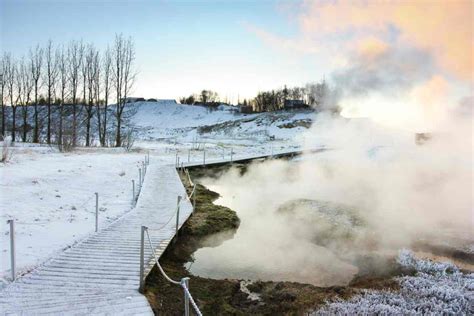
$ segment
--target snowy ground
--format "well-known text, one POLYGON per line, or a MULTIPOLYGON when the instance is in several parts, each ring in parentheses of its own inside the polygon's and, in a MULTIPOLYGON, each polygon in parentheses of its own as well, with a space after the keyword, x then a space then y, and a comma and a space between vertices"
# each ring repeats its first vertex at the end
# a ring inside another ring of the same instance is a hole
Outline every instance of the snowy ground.
POLYGON ((140 140, 152 146, 158 141, 164 141, 168 143, 184 143, 205 146, 219 145, 229 147, 269 145, 273 143, 277 146, 289 147, 296 144, 299 137, 306 129, 303 125, 309 125, 314 115, 312 111, 294 112, 283 112, 251 114, 242 114, 234 112, 232 107, 224 107, 220 110, 210 111, 206 107, 166 103, 140 102, 135 105, 139 108, 132 120, 140 140))
POLYGON ((309 120, 313 114, 309 112, 303 113, 256 114, 248 115, 235 114, 227 108, 220 111, 209 112, 203 107, 161 103, 142 103, 133 119, 137 134, 133 152, 126 152, 122 149, 81 148, 71 153, 61 153, 54 147, 17 143, 10 149, 11 158, 7 164, 0 164, 0 202, 3 208, 0 213, 1 249, 0 284, 7 284, 11 279, 8 219, 15 219, 16 253, 17 275, 27 272, 44 262, 56 253, 95 231, 95 192, 99 192, 99 226, 104 227, 131 209, 131 179, 138 179, 138 168, 146 152, 150 152, 152 163, 174 163, 177 152, 181 160, 202 161, 205 147, 207 161, 217 158, 230 159, 231 150, 235 159, 238 155, 263 154, 298 148, 298 137, 306 127, 282 128, 277 126, 300 120, 309 120))
POLYGON ((53 149, 45 147, 21 147, 17 145, 13 150, 11 162, 0 166, 1 178, 1 200, 2 210, 0 218, 2 236, 1 277, 5 279, 10 277, 9 227, 6 223, 7 219, 15 219, 17 273, 21 274, 41 263, 58 251, 93 232, 95 228, 95 192, 99 192, 99 226, 105 226, 129 210, 131 206, 131 179, 137 179, 137 168, 145 155, 137 153, 126 154, 107 151, 80 152, 72 154, 62 154, 53 149))

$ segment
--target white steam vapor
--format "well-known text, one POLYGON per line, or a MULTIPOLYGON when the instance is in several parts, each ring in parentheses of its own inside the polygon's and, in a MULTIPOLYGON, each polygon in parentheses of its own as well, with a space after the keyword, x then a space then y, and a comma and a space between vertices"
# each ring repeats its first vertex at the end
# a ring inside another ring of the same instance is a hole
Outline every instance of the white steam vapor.
POLYGON ((411 246, 414 242, 441 243, 462 247, 474 245, 472 130, 474 109, 471 96, 456 104, 445 103, 449 98, 435 98, 440 87, 444 87, 444 79, 435 76, 428 54, 420 51, 384 51, 367 56, 361 55, 348 67, 334 76, 336 86, 328 96, 321 112, 317 113, 312 126, 305 135, 303 147, 308 150, 324 146, 329 150, 318 154, 307 154, 297 161, 271 161, 253 164, 242 177, 236 170, 231 170, 217 180, 207 180, 203 182, 223 195, 222 203, 237 211, 243 222, 234 239, 227 241, 216 251, 205 247, 196 253, 198 274, 207 268, 215 276, 241 278, 249 277, 276 280, 291 280, 320 285, 343 284, 348 282, 357 271, 355 262, 358 256, 374 251, 395 253, 399 248, 411 246), (373 92, 379 96, 375 105, 388 110, 399 105, 402 95, 408 98, 407 112, 393 119, 403 124, 406 114, 416 110, 420 114, 410 121, 415 130, 424 131, 429 126, 429 139, 422 144, 416 144, 414 132, 407 132, 408 128, 387 128, 368 119, 343 118, 331 111, 351 98, 358 97, 357 102, 364 104, 373 92), (282 212, 282 206, 286 206, 288 212, 282 212), (436 115, 428 115, 435 108, 436 115))

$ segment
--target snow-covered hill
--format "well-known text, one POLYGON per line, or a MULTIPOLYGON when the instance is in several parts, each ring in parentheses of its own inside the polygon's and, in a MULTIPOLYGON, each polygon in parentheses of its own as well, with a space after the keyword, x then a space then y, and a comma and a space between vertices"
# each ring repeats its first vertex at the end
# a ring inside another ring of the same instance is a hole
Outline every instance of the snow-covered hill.
POLYGON ((249 141, 261 143, 273 138, 277 141, 286 141, 298 136, 310 125, 314 112, 310 111, 298 112, 288 112, 284 111, 268 113, 244 114, 238 113, 234 107, 222 106, 218 109, 211 111, 207 108, 202 106, 195 106, 161 102, 137 102, 130 105, 137 107, 137 113, 132 117, 132 122, 138 133, 139 139, 147 141, 162 140, 173 140, 178 139, 182 142, 202 141, 211 142, 243 142, 249 141))

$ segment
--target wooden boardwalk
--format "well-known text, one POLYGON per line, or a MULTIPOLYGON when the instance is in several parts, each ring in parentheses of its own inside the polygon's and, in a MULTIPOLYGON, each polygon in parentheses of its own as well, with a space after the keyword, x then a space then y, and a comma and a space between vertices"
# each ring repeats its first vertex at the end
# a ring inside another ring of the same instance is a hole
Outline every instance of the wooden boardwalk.
MULTIPOLYGON (((54 314, 81 315, 100 314, 121 315, 149 315, 153 314, 146 298, 138 292, 139 283, 140 241, 141 225, 149 226, 152 243, 157 247, 157 256, 161 255, 175 234, 176 219, 169 220, 175 213, 178 194, 184 197, 186 193, 174 167, 150 164, 145 179, 144 184, 135 208, 111 225, 70 248, 23 277, 19 278, 0 292, 0 314, 9 315, 54 314), (153 230, 169 222, 167 225, 159 231, 153 230)), ((182 199, 180 210, 180 226, 186 221, 192 211, 192 206, 188 200, 182 199)), ((145 252, 149 270, 154 263, 150 247, 146 243, 145 252)))
MULTIPOLYGON (((177 196, 186 196, 185 190, 174 165, 150 164, 135 208, 107 227, 94 234, 53 258, 31 272, 19 278, 0 292, 0 315, 35 315, 39 314, 70 315, 153 315, 152 310, 144 296, 138 292, 140 263, 140 233, 142 225, 147 226, 158 257, 162 254, 175 235, 177 196)), ((191 203, 185 198, 181 200, 179 226, 181 227, 193 211, 191 203)), ((145 249, 146 275, 155 263, 150 247, 147 243, 145 249)), ((268 155, 234 157, 232 161, 245 161, 268 157, 268 155)), ((228 163, 231 157, 227 159, 214 159, 206 161, 206 165, 228 163)), ((299 151, 275 153, 273 157, 293 156, 302 153, 299 151)), ((187 167, 202 165, 202 161, 183 164, 187 167)))
POLYGON ((213 158, 209 159, 204 156, 198 158, 193 156, 193 161, 184 161, 188 157, 183 153, 180 157, 179 155, 180 166, 187 168, 215 165, 221 165, 226 164, 232 162, 249 162, 253 160, 273 158, 275 159, 287 157, 292 157, 301 155, 305 154, 318 153, 329 149, 323 147, 319 148, 304 151, 304 150, 274 151, 274 153, 260 154, 248 155, 230 156, 228 152, 225 157, 213 158))

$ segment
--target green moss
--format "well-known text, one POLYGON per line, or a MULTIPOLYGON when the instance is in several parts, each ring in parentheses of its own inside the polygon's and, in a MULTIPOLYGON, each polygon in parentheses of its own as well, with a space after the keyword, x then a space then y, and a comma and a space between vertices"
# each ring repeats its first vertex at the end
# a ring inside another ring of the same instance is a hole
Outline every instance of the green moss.
MULTIPOLYGON (((212 203, 219 197, 219 194, 206 188, 200 184, 196 184, 195 196, 195 210, 182 229, 184 234, 197 237, 204 236, 228 230, 232 230, 238 228, 240 221, 235 211, 223 206, 212 203)), ((187 190, 192 192, 192 188, 188 187, 187 190)))

